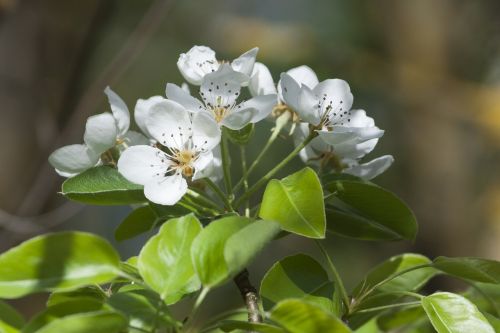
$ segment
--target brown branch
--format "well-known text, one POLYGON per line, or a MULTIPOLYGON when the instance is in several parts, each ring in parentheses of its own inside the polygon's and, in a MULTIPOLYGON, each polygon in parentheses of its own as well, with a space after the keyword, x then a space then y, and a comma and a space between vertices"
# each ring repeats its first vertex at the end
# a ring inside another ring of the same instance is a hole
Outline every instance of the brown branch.
POLYGON ((234 278, 234 281, 237 286, 246 305, 248 314, 248 322, 253 323, 259 323, 264 322, 260 312, 259 308, 258 299, 258 295, 257 291, 250 282, 249 277, 249 273, 247 269, 245 269, 234 278))

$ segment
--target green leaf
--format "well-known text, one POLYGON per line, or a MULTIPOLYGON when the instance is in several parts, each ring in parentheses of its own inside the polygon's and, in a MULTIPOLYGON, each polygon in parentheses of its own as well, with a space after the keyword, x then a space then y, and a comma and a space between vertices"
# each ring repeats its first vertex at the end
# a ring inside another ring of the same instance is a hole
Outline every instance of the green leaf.
POLYGON ((475 305, 462 296, 456 294, 445 292, 439 292, 422 298, 422 305, 433 326, 438 333, 494 333, 495 331, 484 316, 475 305))
POLYGON ((195 273, 191 260, 191 246, 194 240, 202 230, 202 226, 196 217, 192 214, 178 218, 172 219, 163 224, 158 233, 149 240, 143 248, 140 253, 138 261, 138 269, 145 282, 154 290, 160 294, 167 304, 171 304, 177 302, 183 295, 191 293, 199 289, 200 283, 198 278, 195 273))
POLYGON ((297 254, 283 259, 273 265, 262 280, 260 288, 260 294, 262 299, 264 310, 268 311, 277 303, 288 298, 302 298, 307 301, 322 307, 331 312, 333 311, 333 306, 332 299, 334 292, 334 284, 329 280, 328 275, 321 265, 311 257, 303 254, 297 254))
POLYGON ((146 289, 137 289, 123 292, 121 291, 112 295, 108 301, 109 305, 126 316, 136 329, 150 332, 155 327, 160 330, 174 325, 174 321, 168 312, 168 308, 162 301, 156 293, 146 289))
POLYGON ((253 222, 248 218, 237 216, 229 216, 212 222, 205 228, 202 231, 194 241, 191 250, 191 258, 198 276, 205 287, 213 287, 222 283, 231 277, 235 275, 252 260, 255 255, 259 252, 266 243, 273 239, 279 231, 278 225, 272 222, 263 220, 253 222))
POLYGON ((29 333, 38 332, 43 327, 58 319, 68 316, 76 314, 109 310, 109 308, 101 301, 82 298, 76 298, 69 301, 58 303, 52 306, 50 306, 32 318, 22 331, 24 333, 29 333))
POLYGON ((105 311, 99 311, 101 312, 81 313, 61 318, 53 321, 36 332, 37 333, 90 333, 88 332, 97 333, 118 333, 123 331, 128 325, 126 318, 117 313, 105 311))
POLYGON ((263 198, 259 214, 261 218, 278 222, 284 230, 300 235, 312 238, 325 238, 326 221, 322 187, 316 173, 310 168, 305 168, 300 171, 286 177, 281 180, 271 180, 267 186, 263 198))
POLYGON ((114 237, 118 241, 122 241, 136 237, 136 236, 149 231, 153 229, 153 228, 160 220, 150 206, 144 206, 136 209, 132 211, 118 227, 115 231, 114 237))
MULTIPOLYGON (((417 254, 408 253, 392 257, 380 264, 370 271, 366 277, 357 285, 353 292, 354 299, 359 298, 361 295, 386 279, 399 272, 415 267, 423 265, 430 265, 431 261, 427 257, 417 254)), ((437 274, 435 270, 428 267, 417 269, 401 275, 385 283, 377 288, 377 291, 382 292, 413 291, 417 291, 432 277, 437 274)))
POLYGON ((72 289, 91 284, 97 284, 109 282, 119 273, 119 256, 109 243, 102 238, 89 233, 79 232, 62 232, 35 237, 0 255, 0 297, 7 298, 16 298, 35 292, 72 289))
POLYGON ((127 180, 115 169, 108 166, 99 166, 88 170, 74 177, 67 179, 62 186, 62 194, 72 200, 88 204, 101 205, 123 205, 135 203, 142 203, 147 201, 143 193, 143 187, 132 183, 127 180))
POLYGON ((87 286, 73 290, 68 291, 52 292, 47 301, 47 306, 50 307, 55 305, 61 303, 67 302, 76 299, 82 300, 83 299, 97 301, 103 303, 107 296, 98 286, 87 286))
POLYGON ((289 299, 278 303, 272 311, 270 317, 271 320, 277 323, 291 333, 346 333, 352 332, 340 319, 322 309, 322 308, 304 301, 295 299, 289 299))
POLYGON ((341 235, 353 238, 367 240, 383 240, 414 239, 418 230, 416 219, 413 213, 401 199, 391 192, 371 183, 348 180, 338 180, 328 184, 327 189, 334 194, 334 199, 327 209, 328 230, 341 235))
POLYGON ((18 332, 20 328, 24 325, 24 318, 12 307, 8 304, 4 302, 0 301, 0 333, 13 333, 18 332))
POLYGON ((220 326, 221 330, 225 332, 230 332, 238 329, 240 330, 256 332, 265 333, 286 333, 288 332, 279 327, 264 323, 250 323, 246 321, 228 320, 224 320, 226 321, 221 322, 219 326, 220 326))
POLYGON ((488 313, 483 313, 483 314, 493 328, 495 332, 500 332, 500 319, 488 313))
POLYGON ((434 260, 433 266, 438 269, 447 274, 461 278, 480 282, 500 284, 500 262, 486 259, 469 257, 461 257, 455 258, 443 257, 439 257, 434 260))
POLYGON ((427 320, 426 315, 422 307, 414 307, 403 309, 399 311, 395 312, 390 312, 386 314, 381 315, 377 320, 378 327, 380 327, 384 332, 388 331, 399 330, 403 327, 413 326, 419 323, 424 320, 427 320))
POLYGON ((231 141, 232 142, 236 144, 243 145, 247 144, 252 137, 255 131, 255 126, 251 123, 239 130, 232 130, 228 128, 224 127, 224 131, 228 136, 231 141))

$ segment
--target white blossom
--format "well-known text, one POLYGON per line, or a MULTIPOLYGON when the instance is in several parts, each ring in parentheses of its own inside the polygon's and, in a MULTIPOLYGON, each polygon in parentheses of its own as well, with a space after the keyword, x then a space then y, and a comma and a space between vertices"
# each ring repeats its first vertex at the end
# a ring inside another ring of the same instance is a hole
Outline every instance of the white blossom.
POLYGON ((53 152, 49 157, 49 162, 61 176, 68 177, 74 176, 101 163, 101 154, 116 146, 128 146, 147 143, 148 141, 142 134, 133 131, 129 131, 130 121, 130 115, 127 107, 123 100, 114 92, 108 86, 105 91, 111 108, 111 113, 107 112, 89 117, 86 123, 84 137, 84 144, 76 144, 62 147, 53 152))
MULTIPOLYGON (((194 46, 186 53, 182 53, 178 60, 177 65, 184 78, 190 83, 194 85, 200 85, 207 74, 217 71, 223 62, 216 59, 216 55, 214 51, 208 47, 204 46, 194 46)), ((246 76, 245 84, 249 79, 253 69, 258 48, 253 48, 232 61, 230 65, 234 70, 246 76)))
POLYGON ((176 102, 182 105, 189 111, 195 113, 201 112, 208 115, 220 126, 224 126, 231 129, 236 130, 240 129, 250 123, 255 123, 263 119, 271 112, 276 100, 276 95, 272 94, 257 96, 238 104, 237 100, 240 94, 242 85, 246 80, 246 76, 239 72, 235 71, 227 64, 223 64, 214 72, 206 75, 203 79, 200 89, 201 100, 195 98, 176 85, 171 83, 167 84, 166 93, 168 99, 176 102))
POLYGON ((164 205, 172 205, 179 201, 186 192, 188 187, 187 180, 194 180, 209 176, 205 169, 210 168, 213 158, 212 150, 219 144, 221 133, 219 128, 209 115, 203 112, 193 113, 188 112, 182 105, 170 100, 161 100, 150 105, 146 124, 147 130, 161 147, 159 148, 143 145, 131 147, 123 152, 118 162, 118 170, 125 178, 134 183, 144 185, 144 194, 152 202, 164 205))

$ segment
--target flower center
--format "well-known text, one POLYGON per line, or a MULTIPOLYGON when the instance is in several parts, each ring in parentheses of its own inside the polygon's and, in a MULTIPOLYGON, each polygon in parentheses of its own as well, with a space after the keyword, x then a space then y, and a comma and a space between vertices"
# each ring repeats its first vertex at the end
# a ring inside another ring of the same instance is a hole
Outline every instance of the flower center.
POLYGON ((174 168, 181 171, 184 176, 188 177, 192 177, 194 173, 194 169, 192 165, 196 158, 196 156, 194 152, 190 150, 184 150, 176 152, 173 156, 173 160, 175 165, 174 168))
POLYGON ((216 107, 212 109, 212 111, 214 115, 214 117, 217 123, 219 123, 225 118, 227 111, 228 110, 224 107, 216 107))

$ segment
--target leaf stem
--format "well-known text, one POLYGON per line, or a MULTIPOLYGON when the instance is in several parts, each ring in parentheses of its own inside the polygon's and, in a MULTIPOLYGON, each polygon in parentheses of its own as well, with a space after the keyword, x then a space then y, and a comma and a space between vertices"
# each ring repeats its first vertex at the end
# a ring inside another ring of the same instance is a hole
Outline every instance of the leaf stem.
MULTIPOLYGON (((240 155, 242 167, 243 176, 242 179, 245 192, 249 190, 248 189, 247 168, 246 159, 245 148, 242 144, 240 147, 240 155)), ((245 215, 246 217, 250 217, 250 210, 249 203, 250 202, 246 201, 245 211, 245 215)))
POLYGON ((230 202, 227 197, 222 191, 219 186, 212 181, 212 180, 208 178, 203 179, 207 186, 212 189, 215 194, 219 197, 224 204, 227 210, 230 211, 235 211, 232 207, 230 202))
POLYGON ((190 315, 185 324, 186 329, 185 332, 187 333, 194 332, 193 328, 194 320, 195 317, 198 311, 201 304, 202 304, 210 289, 206 287, 204 287, 200 292, 197 297, 194 304, 192 309, 190 315))
POLYGON ((312 131, 306 139, 299 145, 284 159, 277 165, 272 169, 265 175, 256 183, 251 187, 234 203, 233 207, 237 208, 244 202, 249 199, 251 195, 271 179, 272 176, 281 169, 293 159, 313 138, 317 136, 316 132, 312 131))
POLYGON ((336 268, 326 250, 319 240, 315 240, 316 244, 320 250, 323 256, 326 260, 331 273, 332 273, 333 277, 335 283, 338 288, 342 302, 348 315, 350 300, 342 280, 336 268))
POLYGON ((196 191, 194 191, 190 189, 188 189, 187 194, 195 201, 196 201, 202 205, 204 205, 212 208, 220 212, 222 208, 218 205, 211 199, 205 195, 196 191))
POLYGON ((421 302, 419 301, 415 301, 413 302, 408 302, 398 303, 382 306, 375 307, 361 310, 357 311, 356 314, 366 313, 383 310, 389 309, 397 307, 410 306, 416 306, 421 305, 421 302))
POLYGON ((277 138, 279 134, 288 121, 290 117, 290 113, 285 111, 276 121, 276 125, 273 130, 267 142, 260 152, 259 154, 249 167, 248 170, 243 172, 243 176, 238 182, 233 189, 233 192, 237 192, 241 187, 247 181, 249 176, 254 170, 258 165, 263 157, 267 152, 277 138))
POLYGON ((227 136, 227 135, 224 130, 222 133, 221 144, 221 148, 222 162, 224 181, 226 192, 226 194, 230 197, 232 197, 232 189, 230 169, 230 165, 231 161, 230 160, 228 143, 227 136))

